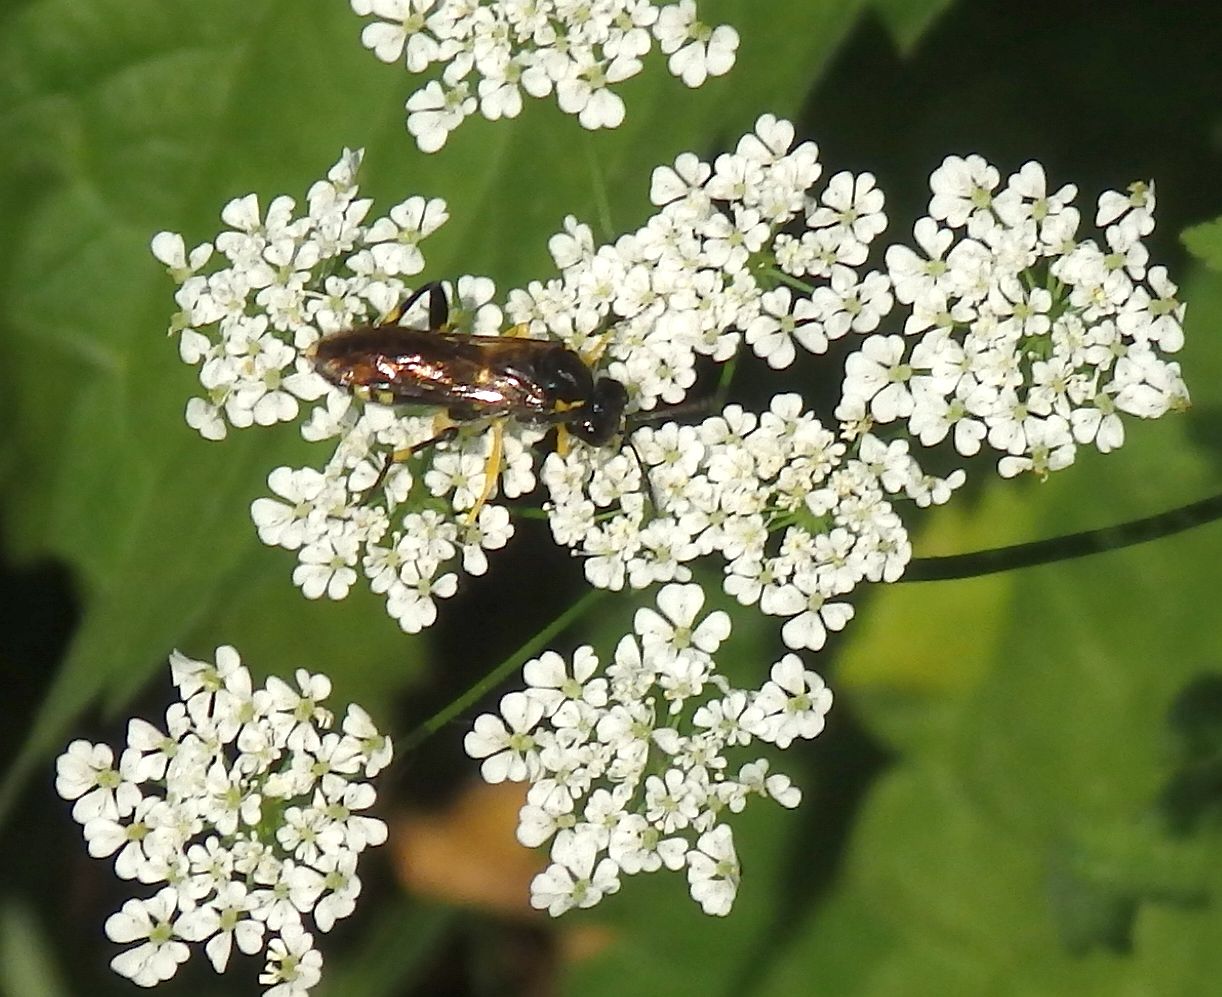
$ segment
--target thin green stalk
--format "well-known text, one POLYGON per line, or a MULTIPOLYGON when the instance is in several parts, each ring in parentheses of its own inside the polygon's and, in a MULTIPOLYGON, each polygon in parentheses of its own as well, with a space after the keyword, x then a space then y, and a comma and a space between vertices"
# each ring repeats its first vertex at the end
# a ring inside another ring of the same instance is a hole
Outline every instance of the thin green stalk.
POLYGON ((1129 522, 1049 539, 955 555, 913 559, 900 581, 917 582, 972 578, 998 572, 1066 560, 1117 549, 1172 535, 1222 518, 1222 495, 1215 496, 1158 514, 1129 522))
POLYGON ((591 176, 592 190, 597 218, 604 239, 609 242, 615 240, 616 234, 613 226, 610 207, 605 180, 601 166, 593 148, 592 137, 588 131, 583 133, 583 144, 591 176))
POLYGON ((792 288, 801 292, 806 295, 812 294, 816 290, 814 286, 787 273, 779 268, 774 266, 770 266, 763 271, 767 275, 776 279, 778 283, 787 285, 792 288))
POLYGON ((724 408, 730 385, 737 368, 739 355, 737 352, 723 364, 719 374, 717 386, 713 395, 713 403, 711 407, 715 411, 724 408))
POLYGON ((397 747, 399 751, 406 753, 410 751, 477 702, 519 668, 529 659, 544 650, 551 641, 590 609, 606 593, 599 589, 591 589, 517 650, 453 701, 449 703, 404 738, 397 747))

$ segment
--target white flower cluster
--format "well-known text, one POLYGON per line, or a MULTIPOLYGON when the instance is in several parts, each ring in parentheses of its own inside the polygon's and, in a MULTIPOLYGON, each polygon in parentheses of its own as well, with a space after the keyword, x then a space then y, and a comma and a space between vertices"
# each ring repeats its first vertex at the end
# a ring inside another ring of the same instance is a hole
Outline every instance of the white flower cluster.
POLYGON ((478 109, 489 120, 517 117, 523 107, 523 94, 539 99, 555 93, 559 106, 588 129, 617 127, 624 119, 626 107, 611 87, 638 74, 655 38, 669 59, 669 70, 691 88, 701 86, 709 76, 721 76, 732 68, 740 38, 731 26, 710 27, 698 20, 695 0, 660 4, 640 0, 350 0, 356 14, 377 18, 364 26, 361 41, 383 62, 405 61, 408 71, 421 74, 433 66, 444 66, 439 75, 407 99, 407 126, 422 152, 434 152, 444 146, 449 134, 478 109))
MULTIPOLYGON (((180 331, 183 359, 197 363, 210 397, 189 403, 188 421, 213 438, 234 427, 296 416, 296 398, 322 398, 302 430, 309 440, 339 439, 326 469, 278 467, 268 479, 276 498, 256 499, 251 511, 263 542, 298 552, 294 580, 309 598, 343 598, 362 572, 404 630, 415 633, 436 620, 437 601, 457 591, 457 566, 472 574, 487 570, 486 551, 504 546, 513 532, 507 508, 489 502, 469 521, 484 492, 492 440, 485 424, 474 424, 413 462, 391 466, 378 496, 369 493, 389 457, 433 436, 432 420, 373 404, 354 406, 352 396, 321 381, 303 353, 322 336, 389 311, 407 292, 399 277, 420 272, 424 264, 416 243, 446 220, 444 204, 413 197, 369 225, 353 179, 359 155, 347 154, 310 192, 308 214, 295 220, 290 198, 276 198, 262 222, 252 196, 230 203, 222 217, 238 229, 215 240, 230 265, 206 276, 198 272, 212 252, 208 243, 187 254, 181 237, 162 233, 153 248, 181 284, 172 330, 180 331)), ((790 251, 790 270, 811 276, 850 271, 884 223, 872 178, 834 177, 820 201, 807 192, 822 173, 813 144, 793 145, 793 126, 766 115, 732 153, 710 166, 689 155, 655 173, 652 194, 662 209, 643 229, 598 249, 588 228, 571 220, 550 245, 563 276, 509 295, 508 315, 536 337, 561 341, 627 387, 635 409, 682 401, 701 355, 721 362, 736 353, 744 330, 757 349, 792 335, 814 350, 853 329, 865 331, 891 300, 871 289, 855 322, 840 322, 842 297, 822 317, 775 334, 766 310, 774 299, 752 274, 760 258, 803 242, 781 231, 795 216, 804 218, 806 243, 822 247, 823 263, 790 251)), ((651 470, 646 483, 632 452, 577 446, 548 465, 554 534, 574 549, 594 554, 589 577, 612 588, 688 577, 682 564, 717 547, 744 572, 762 576, 767 611, 797 617, 814 594, 786 586, 814 563, 801 554, 764 558, 768 530, 801 505, 802 489, 832 469, 784 424, 799 418, 794 399, 751 440, 774 449, 755 463, 735 459, 692 483, 706 494, 681 493, 683 469, 668 452, 675 438, 687 443, 695 429, 639 430, 633 444, 651 470), (700 524, 701 515, 752 534, 745 543, 700 524), (769 480, 742 490, 743 475, 759 471, 769 480), (668 497, 660 511, 645 502, 649 492, 668 497)), ((544 433, 539 427, 509 423, 492 495, 521 496, 536 485, 533 446, 544 433)), ((888 506, 861 500, 881 517, 871 524, 865 511, 827 520, 868 538, 857 551, 866 576, 882 577, 865 547, 906 559, 906 541, 896 536, 888 506)), ((491 334, 503 324, 490 280, 465 276, 457 281, 455 326, 491 334)), ((936 492, 911 462, 908 476, 888 491, 936 492)), ((740 426, 724 431, 721 450, 733 449, 740 426)), ((711 459, 716 453, 716 425, 704 429, 711 459)), ((800 432, 817 435, 816 450, 832 445, 805 422, 800 432)), ((408 314, 402 324, 424 327, 423 314, 408 314)), ((880 278, 868 273, 861 283, 874 289, 880 278)))
MULTIPOLYGON (((572 217, 548 243, 561 275, 509 292, 503 313, 489 279, 463 275, 450 290, 454 331, 496 335, 507 319, 529 336, 561 343, 628 392, 625 446, 558 445, 542 470, 555 539, 585 557, 588 580, 609 589, 688 580, 690 561, 717 551, 727 564, 727 591, 787 620, 788 646, 815 648, 852 613, 839 598, 862 580, 895 580, 910 554, 904 529, 890 502, 898 496, 922 506, 945 502, 966 477, 961 468, 940 479, 923 474, 904 439, 882 439, 885 423, 928 446, 949 438, 962 457, 993 446, 1003 475, 1063 468, 1083 442, 1107 452, 1123 442, 1121 412, 1148 418, 1188 404, 1178 365, 1162 357, 1181 348, 1183 309, 1163 267, 1148 268, 1140 239, 1152 229, 1153 190, 1143 184, 1099 199, 1105 244, 1078 240, 1072 187, 1048 195, 1041 167, 1029 163, 1000 191, 997 172, 977 157, 948 160, 933 176, 929 216, 915 225, 916 249, 892 245, 883 270, 868 269, 871 245, 886 227, 882 195, 871 174, 837 173, 821 186, 817 148, 795 139, 793 125, 765 114, 734 149, 708 163, 689 153, 654 171, 650 196, 660 209, 643 227, 605 246, 572 217), (836 425, 824 428, 787 395, 760 416, 732 407, 699 426, 641 426, 685 399, 701 363, 728 361, 746 344, 773 369, 790 366, 801 349, 819 355, 850 334, 864 339, 847 360, 836 425), (898 302, 906 311, 902 336, 877 331, 898 302)), ((413 452, 436 435, 433 418, 354 399, 315 373, 306 352, 320 337, 388 315, 409 293, 404 281, 425 267, 418 243, 448 218, 443 202, 413 196, 369 224, 353 176, 361 156, 347 152, 325 180, 311 187, 306 215, 295 219, 292 199, 279 196, 261 219, 254 196, 233 201, 222 214, 233 229, 215 240, 228 266, 204 275, 212 244, 187 252, 180 236, 162 232, 152 246, 180 285, 173 322, 184 360, 198 364, 207 396, 188 403, 187 421, 213 439, 236 427, 295 418, 299 399, 318 401, 301 431, 309 439, 337 441, 325 468, 277 468, 251 511, 263 542, 297 552, 294 580, 308 598, 344 598, 362 573, 404 630, 415 633, 435 621, 438 600, 456 592, 460 570, 478 575, 513 533, 509 509, 489 499, 520 497, 536 488, 536 446, 547 427, 510 420, 490 432, 490 420, 467 422, 444 442, 413 452)), ((423 302, 400 322, 426 329, 423 302)))
POLYGON ((1102 243, 1078 237, 1080 218, 1072 184, 1050 193, 1042 166, 1030 161, 1000 188, 1000 173, 979 156, 950 157, 932 174, 929 213, 913 227, 918 251, 900 244, 888 248, 886 261, 897 299, 910 307, 902 335, 871 336, 848 362, 837 417, 861 424, 907 421, 908 432, 928 447, 950 437, 959 454, 972 457, 986 444, 1002 454, 997 469, 1006 478, 1028 470, 1042 476, 1073 463, 1077 445, 1091 445, 1105 454, 1124 443, 1123 414, 1152 419, 1189 404, 1179 365, 1163 357, 1182 348, 1184 309, 1164 266, 1147 267, 1148 253, 1141 240, 1153 230, 1154 186, 1135 182, 1126 194, 1107 192, 1100 197, 1094 224, 1104 228, 1102 243))
MULTIPOLYGON (((817 194, 813 189, 822 172, 813 143, 795 147, 793 125, 764 115, 733 152, 708 165, 688 153, 654 173, 651 196, 660 209, 639 231, 596 249, 589 228, 572 221, 550 244, 562 277, 509 295, 508 315, 574 347, 598 343, 602 361, 642 408, 681 401, 695 379, 698 358, 729 359, 744 339, 773 367, 787 366, 796 356, 795 342, 815 354, 825 352, 833 339, 874 330, 893 305, 888 277, 856 269, 867 259, 870 242, 885 228, 881 195, 870 175, 837 174, 817 194), (819 285, 796 300, 784 281, 819 285)), ((799 395, 782 395, 760 417, 735 406, 697 426, 636 429, 623 451, 582 447, 548 456, 542 476, 551 496, 550 518, 555 538, 584 556, 587 579, 596 586, 616 589, 690 578, 688 562, 717 551, 727 561, 726 589, 743 603, 789 618, 782 631, 788 647, 817 649, 853 615, 850 605, 839 600, 863 580, 896 580, 911 554, 906 531, 886 496, 899 494, 922 505, 946 501, 965 476, 960 472, 945 480, 925 475, 902 440, 889 444, 865 433, 850 447, 803 409, 799 395)))
POLYGON ((924 475, 903 440, 888 444, 868 434, 858 441, 857 455, 809 413, 803 413, 800 395, 775 395, 768 411, 759 416, 732 405, 697 426, 642 428, 633 436, 635 453, 582 450, 548 457, 542 476, 552 495, 551 522, 556 538, 584 555, 586 579, 599 588, 644 588, 657 582, 690 579, 689 561, 715 552, 725 558, 725 589, 743 605, 758 605, 765 614, 787 617, 781 635, 790 649, 821 650, 830 631, 842 630, 854 611, 844 599, 862 581, 895 581, 912 555, 907 531, 887 496, 899 494, 922 505, 945 501, 964 477, 961 472, 948 481, 924 475), (637 460, 644 464, 659 509, 649 510, 650 499, 641 491, 637 460))
POLYGON ((893 305, 888 279, 878 272, 859 274, 856 268, 866 260, 870 242, 884 229, 883 198, 871 175, 836 174, 820 192, 813 190, 823 171, 814 142, 794 146, 794 128, 789 122, 764 114, 732 153, 721 154, 712 165, 687 152, 652 174, 651 199, 660 209, 641 228, 611 244, 596 247, 589 227, 571 218, 548 245, 562 276, 509 294, 508 316, 579 350, 595 346, 610 375, 625 384, 639 409, 680 402, 695 380, 698 356, 724 361, 735 355, 743 338, 774 367, 786 366, 795 357, 794 341, 815 353, 826 352, 829 341, 853 332, 871 332, 893 305), (814 294, 795 303, 785 282, 801 284, 802 277, 822 282, 814 294))
POLYGON ((363 223, 372 201, 358 198, 355 176, 363 154, 346 150, 327 176, 308 190, 306 215, 295 217, 296 201, 287 195, 275 197, 262 217, 255 194, 229 201, 220 214, 229 230, 187 252, 182 235, 163 231, 154 237, 150 248, 179 286, 175 298, 181 310, 172 317, 169 333, 178 334, 182 361, 199 367, 205 397, 190 399, 186 413, 187 423, 210 440, 224 439, 228 429, 296 420, 300 400, 315 401, 327 391, 327 384, 316 375, 303 351, 325 333, 353 326, 372 312, 392 307, 403 287, 400 276, 418 274, 425 265, 417 244, 449 218, 443 201, 410 198, 368 226, 363 223), (228 264, 202 273, 214 259, 215 250, 228 264), (331 274, 339 260, 351 274, 331 274))
POLYGON ((482 775, 489 782, 530 782, 527 801, 520 813, 518 839, 529 848, 551 841, 551 866, 532 881, 531 904, 555 916, 576 907, 591 907, 620 887, 620 875, 686 869, 691 895, 707 914, 728 915, 736 895, 741 873, 727 816, 740 813, 754 794, 793 808, 802 796, 786 774, 770 773, 767 759, 737 760, 754 739, 784 748, 797 738, 811 739, 821 732, 833 697, 820 678, 791 653, 772 666, 770 680, 757 690, 736 690, 716 671, 713 656, 732 629, 728 615, 718 610, 697 621, 705 599, 700 586, 669 584, 659 591, 656 610, 643 607, 604 670, 591 647, 578 648, 570 664, 553 651, 524 665, 525 691, 508 693, 500 702, 501 715, 482 714, 464 740, 467 753, 482 760, 482 775))
MULTIPOLYGON (((361 568, 375 591, 386 595, 389 613, 410 633, 430 625, 436 617, 435 599, 451 596, 457 589, 456 565, 474 575, 487 570, 486 551, 504 546, 514 531, 505 508, 486 504, 473 523, 453 514, 472 509, 482 491, 489 439, 482 424, 437 449, 418 484, 437 508, 413 507, 392 518, 417 483, 407 464, 394 465, 378 502, 365 501, 388 456, 434 436, 432 417, 405 414, 377 404, 355 405, 351 395, 326 383, 315 371, 306 353, 322 336, 371 321, 391 311, 408 293, 402 277, 418 274, 426 265, 418 244, 448 219, 445 203, 412 196, 372 222, 365 221, 372 202, 358 197, 355 175, 362 154, 346 151, 327 176, 309 189, 306 214, 295 218, 296 203, 286 195, 275 198, 262 218, 254 194, 230 202, 221 213, 230 230, 188 252, 181 236, 163 231, 151 246, 179 286, 170 332, 179 334, 182 360, 198 366, 206 396, 188 401, 186 421, 208 439, 224 439, 228 430, 298 418, 298 400, 318 401, 301 431, 308 440, 338 440, 325 469, 279 467, 268 478, 277 499, 256 499, 251 513, 263 541, 298 553, 293 579, 308 598, 344 599, 361 568), (214 247, 227 265, 201 273, 214 258, 214 247)), ((472 333, 494 333, 502 326, 501 310, 490 302, 495 288, 489 280, 465 277, 458 279, 452 321, 472 333)), ((542 435, 538 428, 520 427, 505 439, 500 485, 504 495, 520 495, 536 486, 530 445, 542 435)), ((427 326, 423 313, 410 313, 403 323, 427 326)))
POLYGON ((297 690, 273 676, 257 691, 233 647, 219 647, 214 665, 173 653, 170 666, 181 700, 167 709, 164 730, 137 718, 130 721, 126 746, 116 766, 111 748, 77 739, 57 761, 57 792, 70 801, 93 858, 113 857, 117 877, 147 885, 167 884, 151 897, 129 900, 106 921, 106 935, 114 942, 134 945, 112 959, 112 969, 145 988, 171 978, 191 954, 187 942, 201 943, 216 972, 224 972, 234 945, 248 956, 267 949, 267 963, 259 982, 267 985, 266 997, 300 997, 318 980, 322 961, 305 918, 324 933, 353 911, 362 886, 355 868, 360 852, 387 840, 386 824, 365 814, 376 798, 368 779, 389 764, 393 747, 358 706, 350 705, 340 733, 328 732, 333 716, 321 704, 331 690, 328 678, 297 671, 297 690))

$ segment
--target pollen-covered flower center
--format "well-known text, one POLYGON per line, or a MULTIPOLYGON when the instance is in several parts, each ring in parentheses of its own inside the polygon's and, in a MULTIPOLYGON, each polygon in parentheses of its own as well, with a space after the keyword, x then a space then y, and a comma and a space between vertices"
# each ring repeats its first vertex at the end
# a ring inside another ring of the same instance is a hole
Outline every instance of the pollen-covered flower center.
POLYGON ((517 753, 525 754, 533 750, 536 743, 534 738, 530 733, 524 732, 514 732, 508 737, 507 744, 509 749, 517 753))

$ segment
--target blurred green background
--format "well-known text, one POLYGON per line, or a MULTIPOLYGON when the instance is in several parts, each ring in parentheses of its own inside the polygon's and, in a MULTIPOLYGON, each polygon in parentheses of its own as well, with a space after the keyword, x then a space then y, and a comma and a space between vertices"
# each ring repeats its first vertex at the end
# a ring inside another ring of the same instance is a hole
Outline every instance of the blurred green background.
MULTIPOLYGON (((652 56, 647 72, 622 87, 628 122, 616 132, 587 133, 550 103, 533 102, 516 122, 467 121, 438 155, 422 156, 404 131, 402 105, 412 80, 363 51, 348 4, 318 0, 9 0, 0 13, 0 587, 0 662, 8 682, 0 808, 0 990, 21 995, 132 993, 111 970, 101 923, 129 892, 89 858, 52 782, 52 756, 75 735, 117 743, 132 712, 159 719, 169 691, 164 659, 173 646, 199 657, 232 642, 260 675, 305 665, 334 677, 335 703, 364 702, 387 729, 406 732, 565 610, 580 569, 528 525, 483 579, 468 580, 428 635, 406 638, 371 596, 307 604, 290 583, 293 555, 260 546, 247 516, 270 467, 321 460, 290 427, 236 433, 222 446, 200 440, 181 418, 196 379, 165 335, 173 287, 146 249, 156 230, 183 231, 190 245, 214 236, 222 203, 245 192, 302 194, 347 145, 367 148, 361 187, 384 209, 412 192, 448 199, 453 220, 425 244, 429 279, 484 272, 505 289, 551 273, 545 240, 570 212, 594 223, 602 189, 617 231, 646 217, 649 170, 685 150, 715 155, 765 111, 793 117, 820 144, 825 170, 873 170, 887 194, 892 240, 905 238, 926 197, 926 177, 947 153, 981 152, 1006 174, 1035 157, 1055 183, 1076 182, 1087 219, 1098 191, 1153 177, 1159 197, 1152 258, 1169 266, 1189 307, 1183 365, 1194 410, 1131 430, 1118 455, 1089 455, 1050 482, 984 483, 916 528, 916 555, 953 553, 1121 522, 1218 491, 1222 445, 1222 279, 1186 254, 1181 231, 1222 214, 1222 26, 1212 4, 776 0, 704 0, 702 19, 740 29, 739 62, 729 76, 689 92, 652 56)), ((745 881, 730 919, 702 917, 679 876, 638 877, 596 910, 552 924, 419 899, 398 887, 390 855, 367 855, 358 914, 320 941, 327 961, 320 994, 1205 994, 1222 978, 1222 646, 1216 618, 1222 527, 1212 526, 1150 545, 980 580, 893 586, 863 598, 847 635, 815 662, 838 694, 827 733, 780 762, 807 793, 797 813, 758 804, 735 825, 745 881)), ((460 752, 466 718, 434 737, 383 780, 386 813, 447 803, 474 770, 460 752)), ((197 995, 258 993, 253 962, 216 978, 200 955, 160 992, 197 995)), ((727 668, 756 685, 780 650, 773 624, 743 623, 727 668)), ((609 595, 559 646, 622 634, 633 600, 609 595)), ((753 398, 776 380, 743 383, 753 398)))

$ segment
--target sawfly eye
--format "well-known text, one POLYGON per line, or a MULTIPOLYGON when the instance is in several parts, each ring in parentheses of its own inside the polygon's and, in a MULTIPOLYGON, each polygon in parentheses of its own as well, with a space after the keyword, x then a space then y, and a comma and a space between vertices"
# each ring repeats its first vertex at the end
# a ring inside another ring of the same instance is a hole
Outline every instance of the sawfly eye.
POLYGON ((610 442, 622 428, 624 410, 628 399, 627 391, 623 384, 616 380, 604 377, 595 384, 588 401, 581 411, 580 417, 571 423, 569 429, 576 437, 594 446, 601 446, 610 442))

